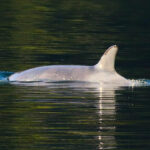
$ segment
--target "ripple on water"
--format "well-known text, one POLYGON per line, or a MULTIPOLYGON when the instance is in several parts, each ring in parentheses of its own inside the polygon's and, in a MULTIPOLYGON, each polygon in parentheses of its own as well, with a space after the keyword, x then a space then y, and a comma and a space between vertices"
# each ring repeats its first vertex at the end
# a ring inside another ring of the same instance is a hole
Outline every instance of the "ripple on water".
POLYGON ((148 79, 141 79, 135 80, 134 79, 130 80, 131 82, 131 86, 150 86, 150 80, 148 79))
POLYGON ((5 82, 9 80, 7 79, 12 73, 13 75, 13 72, 5 71, 0 71, 0 82, 5 82))

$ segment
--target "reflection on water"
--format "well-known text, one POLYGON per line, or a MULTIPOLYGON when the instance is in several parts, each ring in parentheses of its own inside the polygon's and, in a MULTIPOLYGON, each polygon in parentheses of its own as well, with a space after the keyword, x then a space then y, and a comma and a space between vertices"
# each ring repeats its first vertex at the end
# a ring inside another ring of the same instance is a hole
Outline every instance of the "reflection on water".
POLYGON ((97 84, 81 83, 73 82, 75 83, 69 83, 65 82, 63 83, 52 83, 48 86, 28 86, 28 87, 20 85, 15 86, 15 85, 8 86, 6 85, 0 87, 1 94, 4 98, 4 100, 1 99, 0 103, 1 109, 1 121, 0 125, 1 129, 1 135, 4 136, 0 138, 3 142, 0 148, 13 147, 20 149, 27 148, 34 149, 35 146, 39 149, 77 149, 111 149, 116 147, 115 130, 114 123, 116 119, 115 101, 115 88, 111 87, 101 87, 97 84), (2 95, 2 91, 7 89, 10 90, 8 95, 2 95), (14 95, 15 91, 19 92, 14 95))
POLYGON ((15 149, 50 149, 54 150, 59 149, 87 149, 91 150, 96 149, 111 149, 128 148, 128 146, 134 148, 137 146, 137 139, 139 147, 147 146, 148 143, 146 138, 148 135, 147 130, 149 130, 149 123, 147 120, 149 113, 149 96, 145 97, 141 100, 140 96, 148 91, 150 87, 141 88, 139 87, 134 89, 130 88, 101 85, 93 83, 81 82, 55 82, 51 83, 47 83, 46 85, 38 83, 32 83, 28 84, 22 83, 18 84, 14 83, 8 83, 0 86, 0 134, 1 132, 0 140, 1 142, 0 149, 9 149, 13 147, 15 149), (133 142, 133 136, 136 140, 133 142), (142 124, 144 128, 140 128, 142 124))
POLYGON ((115 131, 115 126, 112 124, 106 122, 115 122, 116 118, 116 112, 115 105, 116 107, 115 92, 115 88, 113 87, 105 88, 107 87, 99 87, 99 100, 98 105, 99 111, 98 109, 99 115, 99 133, 100 133, 98 137, 99 141, 99 149, 115 149, 116 147, 116 142, 114 133, 115 131), (107 132, 106 134, 105 136, 105 132, 107 132))
MULTIPOLYGON (((38 0, 27 1, 6 0, 1 2, 0 7, 0 70, 10 71, 10 72, 0 72, 0 149, 5 150, 38 150, 48 150, 46 149, 55 150, 95 150, 99 149, 144 150, 150 149, 149 141, 150 121, 150 103, 149 86, 141 86, 132 88, 128 87, 120 88, 109 86, 72 82, 74 83, 49 83, 42 85, 39 83, 28 83, 28 87, 25 83, 18 84, 14 83, 8 83, 6 77, 12 71, 15 72, 39 66, 55 64, 70 64, 93 65, 97 63, 105 49, 111 45, 117 44, 120 49, 116 61, 116 68, 119 73, 125 77, 131 79, 150 79, 150 65, 149 60, 150 40, 150 15, 149 11, 150 1, 131 0, 119 1, 96 0, 92 1, 82 0, 78 1, 70 0, 69 1, 63 0, 59 1, 55 0, 44 1, 38 0)), ((150 80, 143 80, 146 84, 150 84, 150 80)))
MULTIPOLYGON (((11 73, 12 72, 1 72, 1 78, 0 95, 1 99, 0 100, 0 131, 2 136, 0 138, 1 143, 0 149, 4 149, 14 147, 14 149, 35 149, 33 148, 42 149, 80 149, 116 149, 122 146, 122 141, 117 137, 124 135, 130 136, 130 132, 120 132, 120 126, 122 123, 118 118, 119 117, 118 111, 125 104, 118 102, 118 95, 122 95, 125 91, 133 92, 135 87, 119 87, 112 84, 103 84, 84 82, 68 82, 64 81, 60 82, 4 82, 11 73)), ((133 106, 126 100, 126 105, 133 106)), ((131 121, 127 121, 127 124, 133 123, 131 121)), ((127 125, 123 123, 122 127, 123 126, 127 125)), ((126 119, 131 117, 129 115, 126 119)), ((124 144, 123 147, 127 147, 124 144)))
POLYGON ((115 122, 116 118, 116 108, 115 91, 115 87, 99 87, 99 118, 100 116, 99 120, 100 128, 99 126, 100 132, 102 135, 100 134, 98 137, 100 141, 99 148, 100 149, 111 149, 116 148, 116 143, 115 136, 113 135, 115 131, 115 126, 113 124, 107 125, 106 121, 107 122, 115 122), (103 135, 103 131, 105 133, 106 130, 107 132, 108 133, 105 135, 103 135), (107 134, 109 133, 111 133, 112 134, 107 134))

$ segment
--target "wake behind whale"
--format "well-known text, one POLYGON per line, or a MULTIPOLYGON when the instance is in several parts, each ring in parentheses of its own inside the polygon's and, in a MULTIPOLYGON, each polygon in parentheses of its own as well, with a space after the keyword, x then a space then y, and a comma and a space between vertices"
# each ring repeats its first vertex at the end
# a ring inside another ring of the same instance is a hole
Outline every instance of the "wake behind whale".
MULTIPOLYGON (((149 81, 139 80, 129 80, 118 74, 115 69, 115 60, 118 49, 119 48, 115 45, 108 48, 103 55, 100 60, 96 65, 92 66, 71 65, 55 65, 39 67, 34 68, 20 72, 11 74, 8 74, 8 78, 7 76, 8 81, 15 82, 36 82, 43 81, 41 82, 70 81, 92 82, 103 84, 115 85, 120 86, 135 86, 149 84, 149 81)), ((2 77, 2 79, 6 79, 4 78, 2 77)))

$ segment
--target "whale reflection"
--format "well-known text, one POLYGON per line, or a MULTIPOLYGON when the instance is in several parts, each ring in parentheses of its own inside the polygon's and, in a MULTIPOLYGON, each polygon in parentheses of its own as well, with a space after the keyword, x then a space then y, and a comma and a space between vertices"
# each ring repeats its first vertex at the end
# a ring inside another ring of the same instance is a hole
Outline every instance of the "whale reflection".
POLYGON ((99 143, 99 149, 111 149, 116 147, 116 140, 114 134, 115 136, 115 131, 116 127, 115 127, 114 123, 116 120, 116 96, 115 91, 119 89, 119 87, 111 86, 100 86, 99 89, 99 98, 98 105, 99 123, 99 137, 98 135, 99 143))
MULTIPOLYGON (((59 82, 43 83, 43 82, 19 83, 12 82, 11 84, 14 84, 18 86, 27 87, 27 91, 31 88, 32 92, 38 90, 36 89, 40 90, 40 93, 47 93, 51 91, 53 91, 53 95, 58 95, 63 98, 63 97, 72 96, 73 98, 79 96, 79 98, 81 97, 85 97, 85 98, 84 102, 76 100, 72 101, 72 105, 73 105, 78 102, 78 106, 82 105, 82 103, 89 103, 85 100, 89 98, 87 97, 92 97, 93 101, 91 102, 90 100, 90 102, 95 109, 91 112, 93 116, 98 116, 96 122, 98 122, 97 127, 97 131, 95 134, 95 136, 98 142, 97 145, 98 149, 108 149, 115 148, 117 144, 115 137, 116 128, 115 124, 117 112, 116 111, 116 95, 117 91, 123 89, 123 87, 118 87, 114 85, 99 84, 95 83, 81 82, 59 82)), ((76 131, 67 131, 76 134, 82 134, 80 130, 80 133, 76 131)), ((71 101, 67 100, 62 103, 62 105, 67 105, 64 103, 71 103, 71 101)), ((80 120, 82 117, 82 113, 80 119, 80 115, 78 116, 80 120)), ((87 114, 85 118, 86 119, 88 119, 87 114)))

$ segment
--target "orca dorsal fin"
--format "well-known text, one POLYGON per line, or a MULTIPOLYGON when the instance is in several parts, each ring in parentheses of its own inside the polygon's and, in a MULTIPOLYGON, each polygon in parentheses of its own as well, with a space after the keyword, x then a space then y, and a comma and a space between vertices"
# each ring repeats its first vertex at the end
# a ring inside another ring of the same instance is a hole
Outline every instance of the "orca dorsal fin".
POLYGON ((97 62, 96 67, 104 70, 111 71, 115 71, 114 64, 115 66, 115 59, 118 49, 119 48, 115 45, 114 45, 110 47, 105 51, 105 52, 98 63, 97 62))

